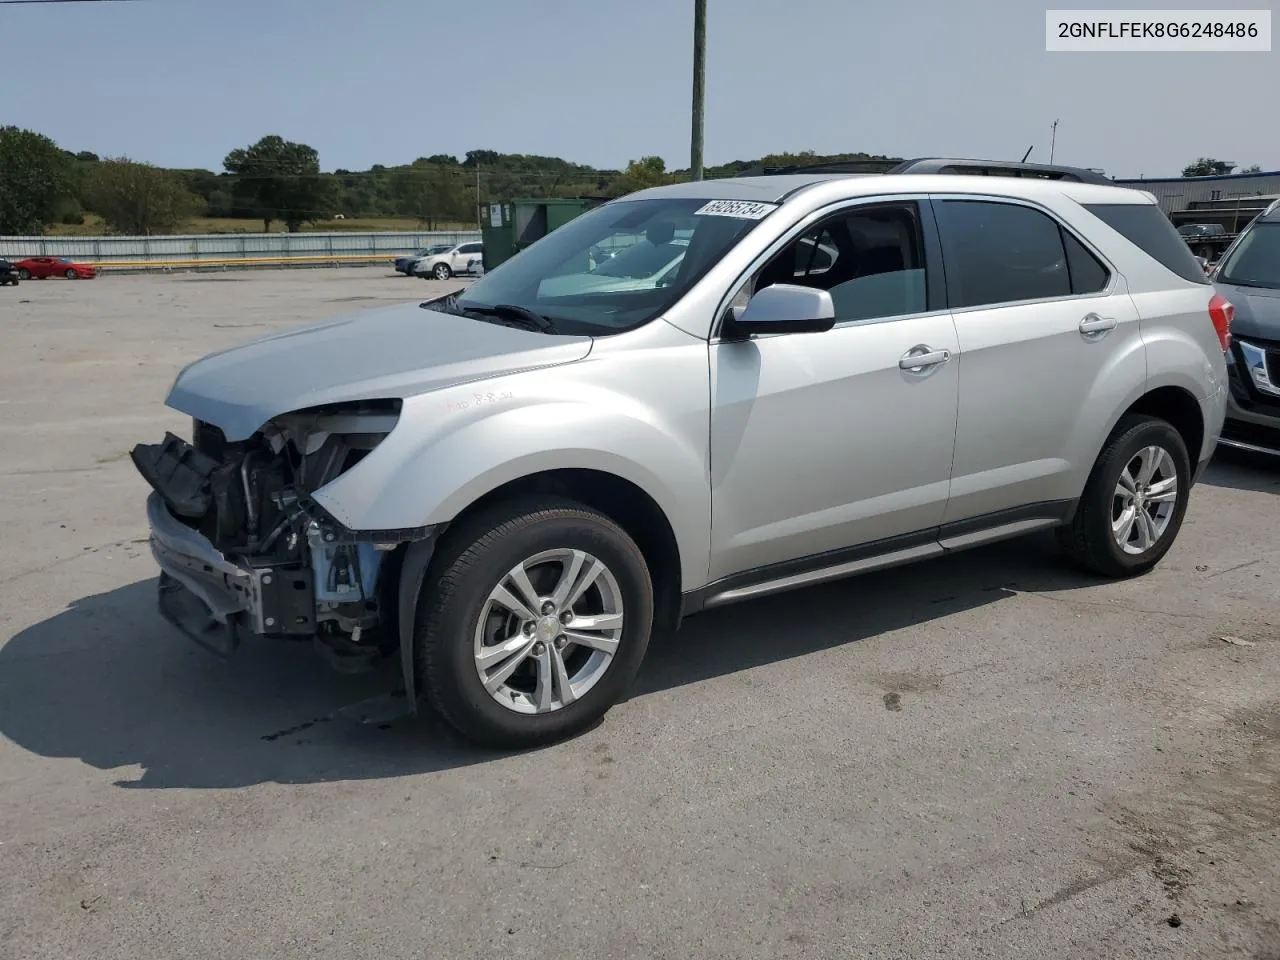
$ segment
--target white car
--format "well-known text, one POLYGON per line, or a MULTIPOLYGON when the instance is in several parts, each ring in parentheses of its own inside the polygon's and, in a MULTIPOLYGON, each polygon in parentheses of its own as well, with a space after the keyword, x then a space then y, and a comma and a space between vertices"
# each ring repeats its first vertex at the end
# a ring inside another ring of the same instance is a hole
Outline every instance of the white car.
MULTIPOLYGON (((1131 578, 1154 569, 1175 543, 1193 492, 1221 437, 1231 389, 1271 382, 1276 334, 1261 327, 1272 249, 1262 222, 1210 281, 1153 197, 1081 169, 929 158, 888 175, 790 174, 684 182, 643 190, 595 207, 541 238, 464 290, 271 335, 183 367, 167 397, 170 410, 192 418, 190 442, 175 434, 133 447, 132 460, 153 491, 146 502, 160 613, 193 640, 226 656, 245 643, 306 639, 343 671, 396 663, 407 709, 424 696, 433 713, 467 738, 509 750, 551 744, 594 726, 631 686, 651 641, 700 611, 1053 528, 1069 558, 1099 578, 1131 578)), ((845 593, 850 623, 859 616, 859 590, 845 593)), ((655 735, 651 724, 608 736, 655 735)), ((804 624, 807 599, 798 599, 792 620, 804 624)))
POLYGON ((440 280, 446 280, 456 274, 475 272, 483 267, 483 242, 466 242, 450 247, 443 251, 420 258, 411 265, 409 271, 411 275, 425 278, 429 277, 440 280))

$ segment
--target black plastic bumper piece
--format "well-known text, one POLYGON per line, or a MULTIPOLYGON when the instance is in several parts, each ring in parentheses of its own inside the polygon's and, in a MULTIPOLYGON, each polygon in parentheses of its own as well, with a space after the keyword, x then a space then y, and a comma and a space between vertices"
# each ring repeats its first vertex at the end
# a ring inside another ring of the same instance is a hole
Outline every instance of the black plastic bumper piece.
POLYGON ((221 465, 215 460, 199 452, 190 444, 171 433, 167 433, 160 444, 137 444, 129 454, 139 472, 175 514, 192 520, 206 516, 212 503, 210 480, 221 465))
POLYGON ((158 606, 163 617, 201 647, 222 658, 229 658, 239 646, 240 635, 233 617, 225 624, 217 620, 203 601, 177 580, 162 572, 158 583, 158 606))

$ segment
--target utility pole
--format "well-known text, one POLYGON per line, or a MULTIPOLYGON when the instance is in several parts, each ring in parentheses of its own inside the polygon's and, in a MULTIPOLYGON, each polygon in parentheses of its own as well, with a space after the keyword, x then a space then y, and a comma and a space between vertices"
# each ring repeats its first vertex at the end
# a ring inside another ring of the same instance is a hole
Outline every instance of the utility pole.
POLYGON ((1052 165, 1054 158, 1054 150, 1056 143, 1056 128, 1059 122, 1056 118, 1052 124, 1051 142, 1050 163, 1052 165))
POLYGON ((705 84, 705 56, 706 0, 694 0, 694 51, 691 150, 691 176, 694 181, 703 180, 703 127, 705 84))
POLYGON ((483 229, 483 225, 481 211, 481 199, 480 166, 477 161, 476 168, 476 197, 477 219, 477 229, 483 229))

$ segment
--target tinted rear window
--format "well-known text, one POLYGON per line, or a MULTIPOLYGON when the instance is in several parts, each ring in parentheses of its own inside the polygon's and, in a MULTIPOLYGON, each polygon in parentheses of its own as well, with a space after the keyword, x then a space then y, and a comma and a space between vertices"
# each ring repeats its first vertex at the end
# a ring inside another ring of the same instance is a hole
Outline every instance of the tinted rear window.
POLYGON ((1110 278, 1108 270, 1072 235, 1064 230, 1062 233, 1071 280, 1073 294, 1086 294, 1100 292, 1105 288, 1110 278))
POLYGON ((1209 284, 1204 270, 1192 254, 1184 239, 1157 206, 1150 204, 1086 204, 1085 208, 1129 240, 1176 275, 1192 282, 1209 284))
POLYGON ((945 200, 935 203, 943 247, 949 306, 959 308, 1059 297, 1071 294, 1071 280, 1059 227, 1053 219, 1029 207, 996 201, 945 200))

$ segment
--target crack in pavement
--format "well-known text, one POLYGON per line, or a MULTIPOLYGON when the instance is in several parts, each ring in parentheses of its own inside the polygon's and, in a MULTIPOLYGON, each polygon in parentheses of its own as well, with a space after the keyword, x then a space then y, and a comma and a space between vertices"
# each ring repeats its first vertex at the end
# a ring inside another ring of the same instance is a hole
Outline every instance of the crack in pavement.
POLYGON ((41 566, 7 576, 0 580, 0 587, 33 575, 46 572, 66 563, 110 548, 141 544, 149 542, 149 537, 108 542, 100 545, 84 548, 80 553, 65 557, 59 558, 41 566))

